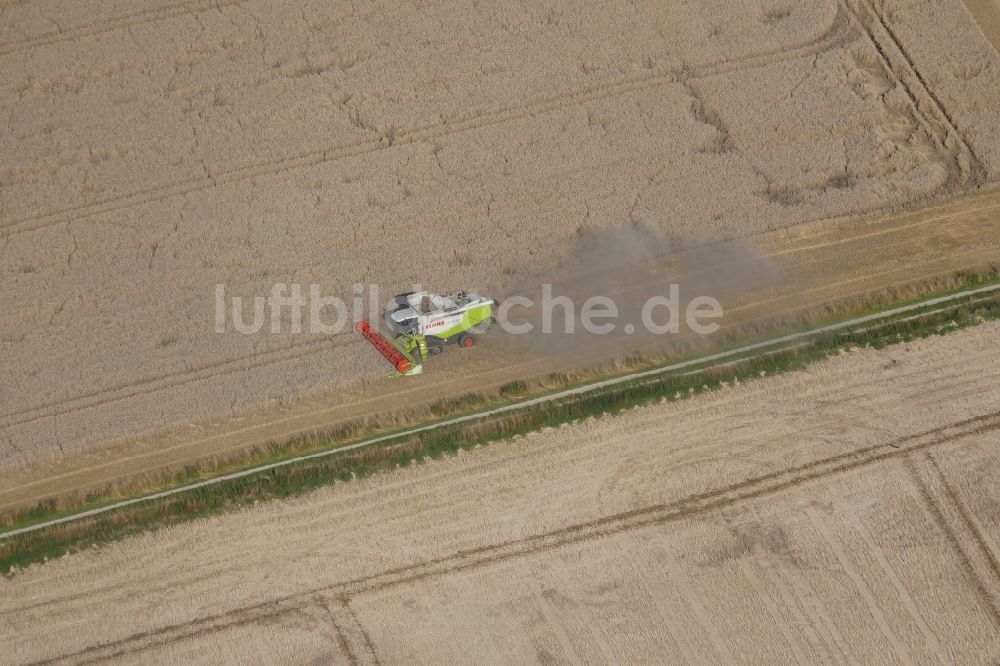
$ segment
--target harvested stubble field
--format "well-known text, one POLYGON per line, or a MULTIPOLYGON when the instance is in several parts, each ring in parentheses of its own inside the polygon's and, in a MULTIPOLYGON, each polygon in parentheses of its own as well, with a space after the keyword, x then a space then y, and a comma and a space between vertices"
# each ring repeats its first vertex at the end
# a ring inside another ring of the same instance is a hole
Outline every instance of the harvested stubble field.
POLYGON ((1000 653, 1000 494, 993 480, 999 472, 1000 362, 994 347, 1000 324, 989 324, 886 348, 848 352, 797 372, 571 425, 279 502, 168 529, 30 568, 0 582, 0 629, 10 663, 209 663, 238 660, 296 663, 496 663, 601 661, 673 663, 995 663, 1000 653))
MULTIPOLYGON (((484 4, 227 0, 185 3, 29 0, 0 4, 0 270, 4 286, 0 330, 0 486, 22 498, 33 494, 15 485, 121 460, 121 450, 104 446, 143 437, 128 450, 146 455, 199 440, 172 464, 212 450, 207 440, 245 427, 248 410, 272 409, 282 418, 330 401, 352 417, 380 409, 382 362, 354 336, 215 335, 213 285, 224 281, 232 295, 265 295, 273 282, 319 283, 327 293, 347 294, 353 282, 376 282, 388 293, 417 282, 445 289, 472 287, 503 293, 573 257, 581 232, 641 224, 680 244, 749 238, 781 255, 835 217, 852 227, 871 262, 824 242, 788 265, 790 276, 831 283, 796 297, 799 281, 784 290, 781 311, 905 282, 914 265, 928 278, 989 263, 1000 243, 995 214, 972 225, 976 211, 995 210, 995 197, 927 227, 936 233, 915 244, 905 232, 867 239, 870 216, 970 194, 995 182, 1000 166, 996 111, 1000 102, 1000 57, 960 1, 885 0, 638 2, 611 7, 582 2, 484 4), (202 440, 177 425, 204 421, 202 440), (367 385, 362 402, 351 404, 344 397, 367 385), (805 223, 820 225, 788 235, 781 230, 805 223)), ((422 380, 418 393, 467 392, 449 365, 422 380)), ((328 415, 267 433, 268 438, 328 424, 328 415)), ((753 315, 766 316, 773 294, 753 315)))

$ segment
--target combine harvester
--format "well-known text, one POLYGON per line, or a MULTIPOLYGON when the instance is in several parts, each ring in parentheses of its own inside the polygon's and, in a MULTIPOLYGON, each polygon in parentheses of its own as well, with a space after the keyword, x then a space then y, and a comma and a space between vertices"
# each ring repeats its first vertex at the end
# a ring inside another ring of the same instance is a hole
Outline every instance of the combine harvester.
POLYGON ((356 326, 356 330, 364 335, 371 343, 397 369, 393 376, 422 374, 422 362, 430 355, 440 353, 447 344, 457 344, 465 349, 475 345, 474 335, 485 332, 496 320, 493 310, 497 302, 473 292, 460 292, 443 296, 432 292, 420 291, 395 296, 392 304, 384 313, 384 322, 395 335, 388 339, 367 321, 362 320, 356 326))

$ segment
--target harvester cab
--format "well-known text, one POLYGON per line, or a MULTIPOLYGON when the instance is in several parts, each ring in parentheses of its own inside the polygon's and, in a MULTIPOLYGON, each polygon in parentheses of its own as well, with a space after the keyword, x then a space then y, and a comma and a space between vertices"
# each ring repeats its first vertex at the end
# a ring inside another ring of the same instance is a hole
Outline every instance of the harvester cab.
POLYGON ((475 346, 475 335, 485 332, 496 320, 494 313, 495 300, 467 291, 444 295, 428 291, 417 291, 396 296, 382 318, 393 336, 390 340, 384 337, 367 322, 360 322, 356 328, 397 368, 396 375, 420 374, 423 362, 429 355, 441 353, 446 345, 453 344, 466 348, 475 346))

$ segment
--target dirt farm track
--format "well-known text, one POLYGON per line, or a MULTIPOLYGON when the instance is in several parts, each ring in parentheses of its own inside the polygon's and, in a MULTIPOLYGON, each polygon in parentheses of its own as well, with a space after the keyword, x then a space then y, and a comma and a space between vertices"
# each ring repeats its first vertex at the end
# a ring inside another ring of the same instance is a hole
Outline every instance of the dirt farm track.
MULTIPOLYGON (((614 363, 628 352, 675 349, 649 336, 574 339, 574 345, 520 342, 490 331, 476 348, 432 358, 423 376, 389 381, 387 364, 349 327, 332 335, 292 332, 287 316, 252 335, 217 331, 216 285, 247 302, 279 283, 311 285, 349 300, 354 284, 377 284, 385 297, 420 285, 442 291, 470 288, 506 299, 550 280, 631 302, 673 283, 720 298, 725 331, 759 331, 776 322, 797 324, 878 294, 898 293, 1000 265, 1000 0, 636 0, 626 3, 438 0, 0 0, 0 513, 368 417, 426 408, 435 401, 614 363)), ((0 580, 0 663, 770 663, 1000 664, 1000 374, 996 322, 947 335, 884 349, 847 352, 797 372, 543 432, 449 458, 146 534, 39 565, 0 580)))

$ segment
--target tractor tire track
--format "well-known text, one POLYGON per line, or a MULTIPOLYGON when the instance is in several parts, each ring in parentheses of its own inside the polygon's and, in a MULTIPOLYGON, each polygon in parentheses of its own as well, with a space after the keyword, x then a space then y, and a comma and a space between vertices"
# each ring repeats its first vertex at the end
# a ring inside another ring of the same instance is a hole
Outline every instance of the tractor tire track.
POLYGON ((899 40, 881 15, 868 0, 845 0, 845 7, 853 23, 872 45, 884 70, 906 94, 913 115, 924 129, 935 141, 939 149, 946 151, 955 146, 963 159, 957 159, 959 182, 966 186, 979 186, 985 182, 985 169, 958 129, 950 115, 930 88, 899 40), (930 115, 936 122, 932 122, 930 115))
POLYGON ((969 143, 966 140, 947 108, 927 82, 924 76, 914 62, 912 57, 880 11, 872 4, 871 0, 860 0, 877 22, 879 27, 885 32, 894 48, 899 54, 904 64, 905 76, 911 77, 916 81, 916 85, 910 85, 910 89, 919 88, 920 92, 928 98, 933 112, 946 126, 948 139, 955 141, 970 160, 970 176, 976 185, 982 184, 985 180, 985 169, 969 143))
POLYGON ((353 663, 363 663, 377 666, 381 663, 370 635, 363 625, 350 605, 350 599, 345 595, 336 595, 335 599, 326 606, 331 617, 335 617, 344 641, 343 646, 353 663), (363 655, 362 659, 358 659, 358 655, 363 655))
POLYGON ((174 373, 165 373, 158 376, 121 384, 61 401, 55 401, 20 411, 3 415, 0 427, 6 428, 25 424, 42 419, 59 416, 161 391, 190 383, 203 381, 260 368, 347 346, 360 341, 345 332, 334 337, 295 343, 265 352, 236 357, 219 363, 206 364, 174 373))
POLYGON ((925 456, 939 479, 946 494, 961 516, 966 527, 975 540, 976 544, 984 556, 995 579, 996 589, 1000 589, 1000 563, 987 542, 985 537, 973 519, 968 507, 960 498, 935 457, 930 452, 926 452, 925 456))
POLYGON ((948 517, 946 508, 942 505, 942 501, 949 501, 957 511, 961 504, 953 494, 933 460, 929 450, 923 450, 919 460, 914 451, 909 452, 903 461, 920 498, 951 549, 957 557, 964 577, 975 590, 981 604, 996 626, 1000 627, 1000 607, 990 591, 990 587, 982 579, 978 572, 972 557, 963 545, 959 529, 948 517), (932 484, 941 486, 946 497, 935 497, 937 491, 931 487, 932 484), (924 472, 921 467, 927 468, 924 472))
POLYGON ((1000 430, 1000 411, 998 411, 831 457, 744 480, 726 487, 697 494, 672 502, 624 512, 539 535, 456 553, 440 560, 343 583, 339 587, 352 597, 367 592, 375 592, 404 584, 577 543, 710 512, 751 500, 767 497, 819 480, 919 451, 924 451, 971 436, 1000 430))
MULTIPOLYGON (((742 58, 735 58, 695 67, 705 68, 706 73, 714 69, 718 73, 729 71, 731 66, 740 67, 740 63, 758 59, 769 59, 787 52, 804 48, 818 43, 832 34, 838 23, 846 20, 839 4, 843 0, 832 0, 838 9, 838 14, 833 23, 817 38, 787 45, 783 48, 764 51, 742 58)), ((363 13, 352 11, 339 18, 324 23, 325 29, 336 29, 353 22, 368 20, 377 14, 384 7, 374 4, 363 13)), ((201 9, 194 7, 187 11, 180 11, 174 15, 148 21, 163 20, 183 15, 192 15, 213 9, 220 9, 230 6, 238 6, 251 0, 201 0, 201 4, 208 7, 201 9)), ((71 30, 58 33, 49 33, 36 39, 65 35, 67 40, 80 39, 86 35, 69 36, 71 30)), ((336 51, 326 51, 315 55, 319 58, 336 55, 336 51)), ((132 15, 128 15, 124 17, 108 19, 108 22, 116 22, 132 15)), ((99 31, 104 32, 132 26, 121 26, 99 31)), ((23 3, 29 0, 7 0, 12 3, 23 3)), ((146 14, 162 10, 157 9, 135 14, 146 14)), ((134 62, 125 63, 125 69, 130 69, 134 62)), ((4 45, 0 43, 0 56, 2 56, 4 45)), ((4 0, 0 0, 0 10, 4 7, 4 0)), ((0 90, 7 91, 13 88, 0 88, 0 90)), ((82 29, 90 26, 84 26, 70 30, 82 29)), ((191 2, 185 4, 190 8, 191 2)))
POLYGON ((134 656, 145 650, 286 614, 333 599, 349 600, 360 595, 473 569, 639 529, 660 525, 708 513, 749 501, 758 500, 858 469, 896 459, 909 460, 915 453, 926 452, 967 437, 1000 430, 1000 411, 995 411, 855 450, 751 478, 723 487, 691 495, 674 501, 614 514, 539 534, 472 549, 311 590, 145 632, 137 633, 119 640, 92 646, 76 652, 36 662, 32 666, 55 664, 89 664, 117 657, 134 656))
POLYGON ((112 18, 96 23, 75 27, 59 32, 48 33, 34 38, 4 44, 0 44, 0 57, 62 42, 79 40, 88 37, 124 29, 129 29, 186 15, 193 15, 213 10, 220 11, 224 8, 241 4, 247 0, 193 0, 148 10, 135 12, 112 18))
MULTIPOLYGON (((148 21, 143 24, 187 15, 196 16, 211 10, 220 11, 225 8, 246 4, 252 0, 201 0, 205 8, 191 7, 191 1, 184 3, 190 10, 165 17, 148 21)), ((377 14, 383 7, 377 4, 373 4, 363 13, 351 11, 340 17, 324 23, 325 30, 334 30, 351 23, 365 21, 377 14)), ((122 63, 123 71, 130 71, 136 69, 139 64, 135 61, 132 60, 122 63)), ((17 90, 19 86, 12 85, 0 87, 0 92, 9 93, 17 90)), ((318 55, 324 57, 337 55, 335 51, 329 51, 318 55)), ((118 28, 112 28, 99 32, 106 32, 134 26, 122 26, 118 28)), ((75 37, 69 36, 69 40, 80 39, 84 36, 79 35, 75 37)), ((70 70, 55 70, 61 74, 70 70)), ((0 10, 4 6, 0 0, 0 10)), ((57 43, 63 40, 57 40, 50 43, 57 43)), ((69 31, 65 31, 59 35, 64 35, 69 31)), ((0 51, 4 46, 0 44, 0 51)), ((118 20, 113 18, 112 22, 118 20)))
POLYGON ((335 641, 339 650, 346 660, 348 664, 355 665, 359 663, 355 650, 351 645, 349 638, 348 630, 345 628, 346 622, 346 612, 349 608, 346 599, 337 599, 326 604, 324 610, 329 623, 331 624, 336 638, 335 641))
POLYGON ((837 17, 823 35, 801 47, 742 59, 695 66, 684 72, 654 70, 648 73, 611 80, 536 98, 524 103, 485 109, 398 131, 390 137, 376 134, 354 141, 288 156, 212 171, 170 183, 79 205, 11 220, 1 227, 1 239, 99 215, 111 213, 217 187, 221 185, 274 175, 430 141, 574 107, 584 103, 635 93, 678 81, 682 78, 702 78, 721 73, 754 68, 825 52, 855 37, 856 33, 842 17, 843 5, 839 3, 837 17))

